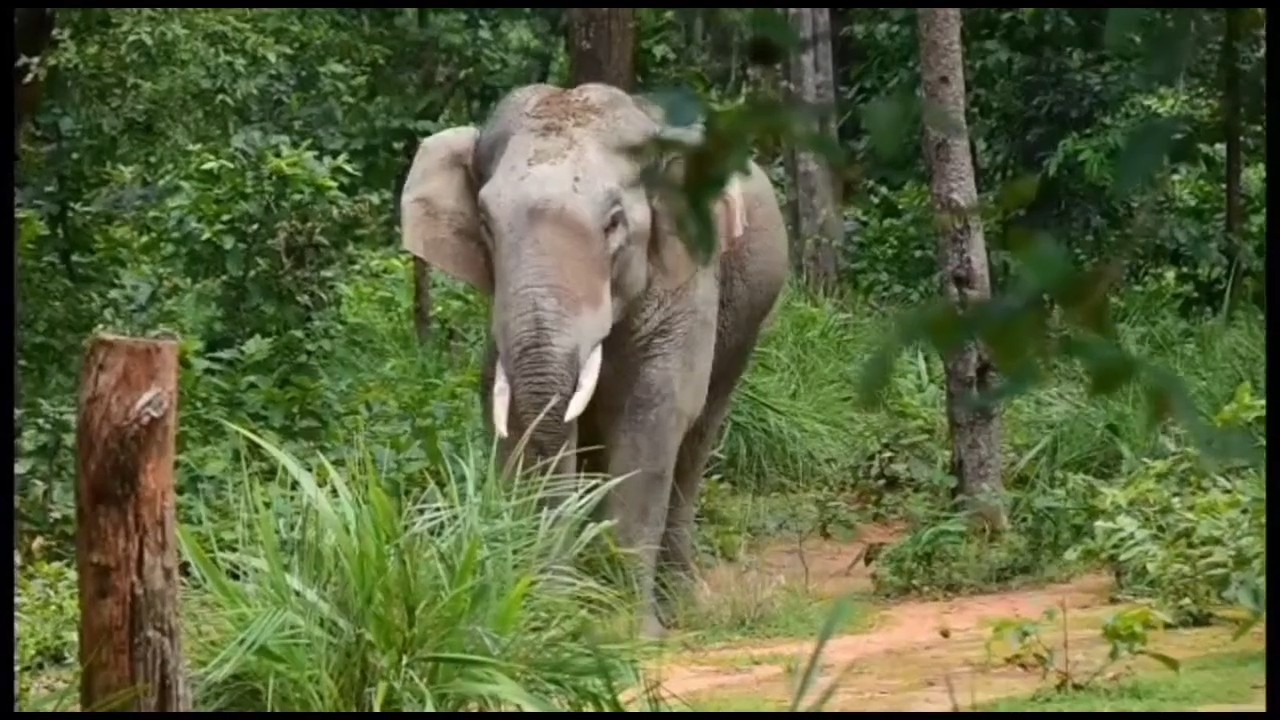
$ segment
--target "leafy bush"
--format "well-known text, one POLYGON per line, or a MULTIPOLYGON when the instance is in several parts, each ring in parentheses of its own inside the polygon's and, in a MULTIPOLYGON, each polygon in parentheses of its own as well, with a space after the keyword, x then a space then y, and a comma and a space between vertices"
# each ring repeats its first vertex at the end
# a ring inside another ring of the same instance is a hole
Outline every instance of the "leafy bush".
MULTIPOLYGON (((1102 662, 1089 663, 1087 673, 1082 669, 1079 660, 1073 657, 1064 604, 1061 608, 1061 648, 1049 644, 1041 630, 1041 624, 1024 618, 1009 618, 996 622, 985 645, 989 662, 998 658, 999 665, 1039 674, 1044 682, 1032 699, 1042 699, 1049 695, 1071 693, 1112 687, 1125 673, 1107 672, 1119 661, 1144 656, 1155 660, 1174 672, 1182 670, 1180 660, 1150 648, 1150 633, 1163 629, 1168 623, 1168 618, 1149 607, 1139 606, 1123 610, 1108 618, 1101 629, 1101 634, 1109 649, 1102 662)), ((1059 608, 1049 608, 1042 613, 1043 622, 1054 622, 1059 616, 1059 608)))
MULTIPOLYGON (((1116 487, 1101 486, 1095 501, 1097 518, 1093 540, 1080 550, 1083 555, 1103 561, 1113 567, 1123 593, 1157 599, 1180 625, 1207 623, 1216 609, 1255 589, 1265 591, 1266 487, 1261 473, 1250 467, 1211 468, 1192 448, 1174 447, 1165 456, 1146 459, 1116 487)), ((1265 401, 1254 397, 1248 385, 1241 385, 1234 399, 1215 418, 1220 425, 1253 426, 1260 432, 1265 423, 1265 401)))
POLYGON ((64 695, 68 677, 78 665, 78 632, 79 610, 75 566, 65 561, 34 560, 29 558, 24 560, 15 598, 17 603, 16 612, 20 630, 18 678, 19 682, 19 703, 25 709, 30 709, 29 700, 46 697, 57 699, 64 695))
MULTIPOLYGON (((885 595, 955 593, 996 588, 1027 580, 1057 577, 1084 564, 1105 563, 1114 569, 1124 591, 1162 601, 1176 622, 1203 622, 1210 611, 1228 600, 1248 605, 1248 598, 1265 591, 1265 491, 1258 470, 1247 465, 1213 471, 1191 446, 1173 443, 1184 436, 1163 434, 1164 453, 1138 456, 1122 444, 1117 455, 1123 459, 1109 467, 1121 478, 1109 482, 1083 472, 1042 470, 1022 483, 1009 486, 1011 532, 996 538, 975 537, 960 513, 936 505, 916 521, 916 530, 884 552, 874 574, 877 590, 885 595)), ((1219 427, 1247 427, 1260 437, 1265 421, 1265 403, 1253 397, 1246 383, 1216 417, 1219 427)))
MULTIPOLYGON (((454 462, 423 491, 409 492, 380 472, 371 457, 337 467, 321 457, 316 472, 306 469, 294 456, 247 432, 243 433, 277 462, 286 482, 264 484, 246 475, 235 525, 184 526, 179 530, 188 577, 183 604, 185 645, 195 678, 195 706, 202 711, 399 711, 520 710, 618 711, 623 693, 640 685, 639 649, 625 634, 633 602, 624 576, 601 577, 588 569, 599 566, 605 524, 589 517, 611 482, 584 489, 577 479, 532 472, 511 482, 499 482, 488 458, 471 454, 454 462), (564 501, 551 509, 546 503, 552 495, 564 501)), ((74 571, 68 563, 28 563, 19 589, 23 706, 65 702, 75 678, 78 610, 74 571)))
MULTIPOLYGON (((444 125, 477 120, 505 90, 524 82, 566 79, 559 10, 61 10, 44 103, 22 140, 19 190, 21 445, 16 470, 24 548, 39 546, 48 563, 24 563, 24 592, 50 602, 23 610, 34 644, 22 663, 34 668, 66 655, 66 568, 73 532, 74 407, 80 343, 99 326, 142 333, 169 327, 184 337, 179 469, 181 520, 225 573, 237 547, 268 560, 266 527, 276 528, 286 565, 240 567, 227 595, 196 591, 191 602, 221 619, 204 648, 217 670, 202 687, 218 706, 453 707, 512 698, 448 685, 485 673, 546 703, 599 693, 578 664, 549 680, 524 666, 460 665, 454 655, 421 660, 387 641, 393 608, 357 606, 369 597, 442 601, 455 586, 425 585, 418 567, 373 578, 370 588, 339 586, 329 630, 358 619, 371 628, 350 668, 336 662, 337 640, 295 623, 316 610, 279 584, 282 566, 327 589, 345 573, 322 574, 319 562, 390 562, 399 550, 367 548, 346 556, 298 518, 318 517, 320 498, 352 510, 332 529, 353 538, 375 530, 432 557, 409 499, 427 491, 470 500, 431 506, 460 522, 507 517, 473 463, 455 461, 486 434, 477 397, 485 299, 437 275, 432 284, 433 336, 424 346, 413 336, 410 263, 395 247, 394 191, 416 141, 444 125), (225 420, 257 427, 279 448, 342 447, 336 465, 351 469, 349 495, 296 498, 293 484, 272 482, 274 462, 226 437, 225 420), (235 479, 244 464, 255 481, 248 520, 235 479), (264 651, 215 644, 266 629, 264 651), (284 697, 268 681, 298 669, 284 697), (420 693, 420 675, 445 684, 420 693), (385 516, 376 487, 396 509, 385 516)), ((743 382, 730 416, 701 515, 718 556, 737 556, 751 535, 806 534, 839 518, 907 518, 917 532, 881 559, 882 591, 972 590, 1054 572, 1101 518, 1094 498, 1149 532, 1143 542, 1099 524, 1098 556, 1132 551, 1161 567, 1160 577, 1131 573, 1138 589, 1193 608, 1212 604, 1225 591, 1260 602, 1255 516, 1230 537, 1232 512, 1257 513, 1258 479, 1235 469, 1212 471, 1147 427, 1137 389, 1088 398, 1075 367, 1057 365, 1048 384, 1004 407, 1005 470, 1015 532, 996 541, 974 538, 952 517, 941 363, 921 350, 895 368, 882 409, 855 408, 856 372, 895 306, 935 295, 934 233, 919 147, 921 112, 895 113, 895 99, 913 98, 919 81, 915 16, 900 8, 868 11, 846 26, 860 60, 842 65, 842 131, 860 161, 870 161, 887 136, 897 155, 859 164, 866 177, 846 207, 843 285, 853 296, 821 302, 790 291, 743 382), (1183 539, 1190 525, 1162 519, 1160 488, 1181 485, 1184 472, 1207 494, 1177 500, 1208 535, 1183 539), (1193 563, 1211 563, 1212 588, 1188 585, 1193 563), (1226 542, 1220 557, 1204 555, 1213 535, 1226 542), (1224 482, 1248 487, 1248 500, 1233 499, 1224 482)), ((1129 288, 1113 305, 1126 344, 1176 370, 1201 406, 1221 407, 1241 381, 1264 387, 1265 317, 1246 311, 1225 324, 1201 320, 1220 305, 1235 262, 1256 279, 1265 260, 1265 113, 1245 108, 1244 241, 1238 249, 1222 231, 1224 157, 1217 100, 1216 53, 1199 52, 1183 83, 1148 83, 1129 53, 1109 47, 1105 11, 983 8, 965 16, 978 185, 987 193, 1048 164, 1026 211, 1091 261, 1124 245, 1129 288), (1121 149, 1153 119, 1177 124, 1157 186, 1132 195, 1113 192, 1121 149)), ((737 9, 709 11, 643 10, 640 76, 648 88, 686 80, 724 102, 768 78, 744 68, 757 18, 737 9)), ((502 544, 468 524, 443 547, 486 549, 477 571, 502 575, 502 544)), ((571 659, 571 630, 507 625, 519 653, 544 640, 571 659)), ((986 224, 996 286, 1009 259, 1006 218, 996 211, 986 224)), ((499 651, 448 627, 434 646, 491 660, 499 651)), ((1263 73, 1261 33, 1241 44, 1245 72, 1263 73)), ((779 147, 761 147, 761 160, 780 178, 779 147)), ((547 599, 538 608, 579 613, 567 599, 547 599)), ((498 596, 467 606, 496 614, 498 596)))

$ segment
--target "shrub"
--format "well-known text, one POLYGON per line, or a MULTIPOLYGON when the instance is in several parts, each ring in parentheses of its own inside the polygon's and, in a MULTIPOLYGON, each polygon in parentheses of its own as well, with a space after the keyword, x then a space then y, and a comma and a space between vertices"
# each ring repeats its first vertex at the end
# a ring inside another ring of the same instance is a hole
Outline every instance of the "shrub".
POLYGON ((805 478, 806 484, 829 482, 846 475, 850 460, 846 445, 854 420, 853 392, 854 348, 860 347, 859 328, 849 315, 828 302, 810 300, 793 288, 787 289, 772 327, 766 330, 749 368, 736 393, 720 447, 720 472, 738 488, 764 489, 776 486, 782 480, 805 478))
POLYGON ((66 694, 67 676, 72 674, 78 662, 78 629, 79 611, 75 566, 67 562, 28 559, 24 561, 18 584, 16 613, 19 627, 19 665, 16 669, 19 681, 19 705, 25 709, 33 709, 29 701, 38 698, 51 700, 47 704, 57 704, 66 694))
MULTIPOLYGON (((1192 448, 1173 446, 1165 456, 1146 459, 1115 487, 1101 486, 1094 502, 1097 516, 1092 541, 1081 547, 1080 554, 1110 564, 1124 593, 1157 599, 1179 624, 1207 624, 1215 610, 1254 588, 1265 588, 1266 491, 1262 474, 1250 467, 1213 467, 1192 448)), ((1218 425, 1265 425, 1265 401, 1254 397, 1248 385, 1241 385, 1234 399, 1217 416, 1218 425)))
POLYGON ((487 464, 473 455, 420 494, 390 492, 372 462, 347 468, 345 475, 322 458, 317 474, 303 468, 294 457, 251 435, 280 464, 290 484, 248 485, 237 539, 226 545, 187 528, 182 535, 184 551, 195 571, 200 623, 192 636, 191 651, 199 668, 196 696, 201 709, 315 711, 620 710, 619 692, 640 680, 635 648, 605 633, 630 606, 623 591, 591 578, 579 566, 606 527, 586 518, 607 485, 585 490, 569 485, 574 481, 542 475, 524 478, 508 487, 483 469, 487 464), (554 510, 542 507, 549 492, 568 498, 554 510))
MULTIPOLYGON (((1254 543, 1258 519, 1231 529, 1244 534, 1236 538, 1226 534, 1233 513, 1261 513, 1257 471, 1238 467, 1212 472, 1183 433, 1152 428, 1137 387, 1104 397, 1087 397, 1074 368, 1059 364, 1049 384, 1016 398, 1004 408, 1005 476, 1012 532, 993 541, 973 536, 949 504, 955 480, 945 475, 939 456, 936 482, 922 471, 931 466, 917 461, 914 474, 904 462, 882 462, 881 467, 900 468, 919 494, 907 507, 914 509, 913 533, 883 554, 876 573, 877 589, 883 594, 954 593, 994 588, 1026 580, 1058 577, 1084 563, 1113 562, 1122 545, 1137 554, 1147 533, 1167 534, 1170 539, 1193 531, 1171 515, 1199 514, 1201 536, 1192 544, 1226 542, 1236 550, 1219 549, 1220 573, 1238 572, 1262 546, 1254 543), (1103 535, 1118 544, 1109 556, 1095 545, 1103 535), (1125 530, 1107 523, 1126 522, 1125 530)), ((1222 407, 1217 424, 1224 429, 1245 427, 1261 438, 1266 409, 1248 391, 1266 365, 1259 318, 1246 312, 1230 323, 1192 323, 1169 315, 1131 314, 1142 298, 1122 297, 1121 335, 1136 353, 1173 369, 1184 381, 1198 406, 1222 407)), ((1222 580, 1205 591, 1219 603, 1223 592, 1253 594, 1245 575, 1222 580)), ((919 447, 945 449, 945 429, 925 434, 919 447)), ((936 387, 941 375, 921 361, 915 372, 934 379, 920 382, 919 387, 936 387)), ((899 428, 917 419, 899 411, 899 428)), ((1155 555, 1147 555, 1126 563, 1156 562, 1155 555)), ((1199 608, 1204 601, 1175 600, 1199 608)), ((1145 548, 1154 554, 1162 540, 1145 548)), ((872 483, 874 475, 863 475, 861 482, 872 483)), ((1149 583, 1139 594, 1156 592, 1149 583)), ((894 407, 911 407, 900 399, 894 407)), ((1185 570, 1189 578, 1201 570, 1185 570)))

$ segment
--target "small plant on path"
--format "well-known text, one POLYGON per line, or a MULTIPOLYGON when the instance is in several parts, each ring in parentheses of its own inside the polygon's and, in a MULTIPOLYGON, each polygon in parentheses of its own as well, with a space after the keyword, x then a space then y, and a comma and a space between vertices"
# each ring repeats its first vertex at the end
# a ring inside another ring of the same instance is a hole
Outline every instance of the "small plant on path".
POLYGON ((1122 611, 1113 616, 1102 626, 1101 633, 1109 648, 1106 657, 1092 672, 1082 675, 1079 664, 1073 665, 1067 608, 1064 601, 1059 607, 1046 610, 1042 617, 1044 622, 1053 622, 1061 614, 1062 642, 1060 647, 1049 646, 1041 632, 1041 623, 1023 618, 1004 619, 996 624, 986 644, 989 664, 997 646, 1003 646, 998 664, 1040 674, 1042 680, 1050 681, 1049 688, 1058 693, 1079 691, 1095 687, 1099 679, 1118 680, 1127 672, 1107 673, 1120 660, 1141 656, 1149 657, 1177 673, 1181 667, 1177 659, 1147 648, 1151 632, 1171 623, 1169 618, 1151 607, 1141 606, 1122 611))

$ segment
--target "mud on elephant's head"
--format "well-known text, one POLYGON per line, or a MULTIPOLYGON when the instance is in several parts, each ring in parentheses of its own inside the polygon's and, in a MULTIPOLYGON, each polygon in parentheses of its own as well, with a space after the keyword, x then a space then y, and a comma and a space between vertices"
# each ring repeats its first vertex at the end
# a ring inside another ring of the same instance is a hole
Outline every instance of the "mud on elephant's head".
MULTIPOLYGON (((492 399, 492 417, 498 435, 506 436, 511 418, 524 427, 550 406, 537 434, 550 422, 545 439, 560 437, 591 401, 602 363, 602 342, 635 304, 655 290, 675 289, 690 278, 698 267, 675 232, 666 202, 644 184, 641 156, 633 151, 648 139, 690 134, 691 130, 666 127, 657 108, 616 88, 591 83, 568 90, 537 84, 512 91, 498 104, 484 127, 453 127, 422 141, 401 194, 401 219, 403 247, 431 265, 493 296, 492 331, 499 353, 492 399)), ((744 214, 736 184, 731 183, 719 205, 721 229, 732 237, 741 234, 744 214)))

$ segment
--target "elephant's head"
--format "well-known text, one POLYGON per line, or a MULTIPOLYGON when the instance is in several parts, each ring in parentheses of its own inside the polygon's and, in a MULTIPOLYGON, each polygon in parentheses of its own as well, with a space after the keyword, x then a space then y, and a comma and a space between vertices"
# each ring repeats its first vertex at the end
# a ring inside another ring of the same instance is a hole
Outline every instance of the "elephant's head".
MULTIPOLYGON (((658 111, 647 103, 611 86, 590 83, 570 90, 535 84, 512 92, 498 104, 485 127, 455 127, 434 134, 421 143, 400 196, 403 247, 426 262, 492 296, 492 332, 499 354, 492 398, 492 417, 497 434, 506 437, 510 420, 527 429, 547 407, 551 409, 531 434, 530 446, 542 457, 558 451, 571 424, 590 403, 602 364, 602 342, 637 299, 656 289, 673 289, 690 279, 698 266, 677 236, 663 202, 642 181, 643 162, 633 149, 651 138, 691 132, 665 126, 658 111)), ((745 218, 736 185, 729 186, 720 203, 721 230, 740 235, 745 218)))

